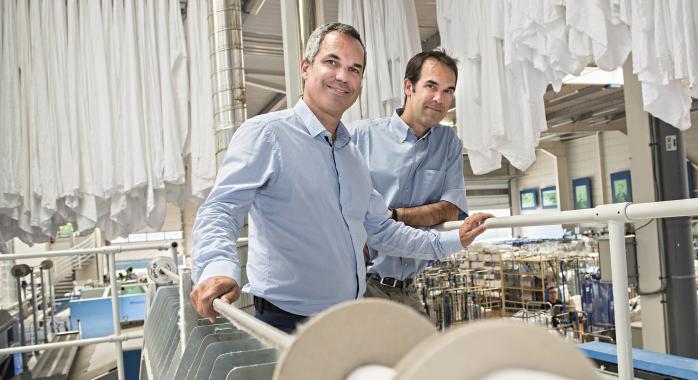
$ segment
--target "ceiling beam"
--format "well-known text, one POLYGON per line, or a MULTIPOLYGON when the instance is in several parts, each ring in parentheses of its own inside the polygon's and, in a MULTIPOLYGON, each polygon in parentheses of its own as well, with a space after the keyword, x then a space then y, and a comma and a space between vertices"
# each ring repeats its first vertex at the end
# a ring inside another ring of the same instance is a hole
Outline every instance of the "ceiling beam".
POLYGON ((258 88, 265 90, 282 94, 285 94, 286 92, 284 84, 281 84, 254 78, 252 78, 248 75, 245 79, 246 85, 258 88))
POLYGON ((284 76, 284 72, 280 70, 253 68, 252 68, 248 66, 246 67, 245 67, 244 71, 246 75, 262 75, 273 76, 282 77, 284 76))
POLYGON ((440 35, 438 31, 437 31, 421 43, 422 45, 422 50, 425 51, 430 51, 440 46, 441 42, 440 35))
POLYGON ((561 134, 585 132, 596 132, 619 131, 625 133, 626 131, 626 126, 625 117, 613 119, 607 122, 598 124, 583 122, 576 122, 553 128, 549 127, 547 131, 542 132, 541 136, 561 134))
POLYGON ((286 101, 286 97, 285 94, 278 93, 273 96, 269 102, 266 103, 258 113, 259 114, 264 114, 277 109, 283 102, 284 105, 286 101))
POLYGON ((599 86, 589 86, 584 88, 573 90, 566 93, 556 94, 545 101, 545 106, 547 110, 552 108, 551 112, 552 111, 557 108, 562 108, 569 103, 573 102, 578 101, 590 95, 595 94, 598 96, 605 96, 604 92, 606 92, 609 90, 603 88, 599 88, 599 86))
POLYGON ((557 111, 547 113, 546 118, 549 123, 562 119, 569 119, 577 121, 592 117, 594 113, 597 113, 612 108, 624 109, 624 99, 622 91, 621 93, 616 93, 601 97, 595 99, 573 107, 561 109, 557 111))

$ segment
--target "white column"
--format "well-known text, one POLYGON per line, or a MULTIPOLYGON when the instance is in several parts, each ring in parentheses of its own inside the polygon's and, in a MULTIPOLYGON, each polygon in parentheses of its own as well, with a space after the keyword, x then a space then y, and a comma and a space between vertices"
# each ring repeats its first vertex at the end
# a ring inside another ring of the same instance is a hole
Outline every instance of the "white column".
POLYGON ((285 75, 286 95, 287 106, 290 108, 294 106, 302 94, 302 83, 300 71, 300 63, 302 56, 302 49, 300 35, 300 30, 298 8, 298 0, 281 0, 281 15, 283 42, 285 75))
MULTIPOLYGON (((111 291, 112 312, 113 320, 113 335, 117 336, 121 335, 121 330, 119 312, 118 295, 119 295, 116 275, 115 258, 115 254, 111 253, 106 254, 108 262, 111 291)), ((122 341, 118 341, 114 342, 116 353, 118 380, 125 380, 124 367, 124 363, 122 341)))
POLYGON ((627 274, 624 229, 624 223, 612 221, 608 224, 609 234, 614 304, 614 310, 616 337, 616 344, 618 363, 618 377, 622 380, 630 380, 634 378, 633 372, 632 353, 632 341, 630 327, 627 274))
MULTIPOLYGON (((633 196, 633 203, 655 202, 656 198, 654 187, 654 180, 652 155, 650 147, 650 135, 649 116, 643 109, 641 87, 637 78, 632 72, 632 61, 630 57, 623 67, 624 75, 624 91, 627 129, 633 196)), ((638 273, 640 290, 647 292, 655 291, 661 287, 661 267, 659 251, 658 225, 656 221, 651 221, 649 225, 636 232, 638 273)), ((648 350, 667 353, 666 340, 666 325, 665 312, 661 294, 642 296, 642 326, 643 348, 648 350)), ((635 226, 640 226, 642 222, 636 222, 635 226)))

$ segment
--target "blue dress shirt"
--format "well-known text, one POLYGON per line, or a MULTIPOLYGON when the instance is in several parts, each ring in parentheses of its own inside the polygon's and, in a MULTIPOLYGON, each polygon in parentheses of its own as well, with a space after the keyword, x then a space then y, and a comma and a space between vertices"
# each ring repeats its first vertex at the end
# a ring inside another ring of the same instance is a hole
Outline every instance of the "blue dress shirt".
MULTIPOLYGON (((353 141, 363 156, 369 168, 374 188, 383 196, 390 209, 419 206, 445 200, 460 208, 463 212, 467 211, 466 197, 463 174, 462 144, 450 127, 439 125, 431 128, 425 135, 418 139, 411 128, 400 118, 403 110, 399 109, 391 117, 353 122, 348 127, 353 141)), ((371 246, 370 255, 373 263, 368 269, 368 273, 376 273, 383 277, 390 277, 402 280, 416 276, 420 272, 429 264, 431 260, 418 260, 408 257, 395 257, 371 246)))
POLYGON ((413 229, 389 219, 389 212, 382 197, 374 190, 368 170, 360 154, 351 142, 347 129, 340 122, 335 140, 301 99, 293 109, 257 116, 245 122, 234 135, 209 197, 199 209, 193 231, 193 276, 197 283, 214 276, 229 276, 240 282, 240 265, 236 250, 236 240, 249 211, 249 251, 247 269, 249 282, 242 290, 266 299, 282 309, 298 315, 313 315, 335 304, 360 297, 365 292, 365 268, 362 251, 365 241, 390 254, 425 259, 438 259, 461 249, 458 231, 438 232, 413 229))

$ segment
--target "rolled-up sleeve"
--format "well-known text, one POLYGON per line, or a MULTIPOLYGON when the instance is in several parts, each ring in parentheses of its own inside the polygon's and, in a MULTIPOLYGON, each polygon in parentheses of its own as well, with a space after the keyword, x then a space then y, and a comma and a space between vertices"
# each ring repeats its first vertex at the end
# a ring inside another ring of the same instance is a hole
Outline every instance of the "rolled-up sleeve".
POLYGON ((233 136, 211 192, 205 203, 199 208, 193 230, 192 272, 194 281, 197 284, 211 277, 218 276, 232 277, 240 284, 240 264, 237 254, 237 239, 244 224, 244 220, 254 200, 258 190, 275 179, 282 162, 273 129, 259 124, 247 123, 242 126, 233 136))
POLYGON ((452 141, 449 145, 449 150, 447 156, 448 164, 447 162, 443 191, 440 200, 447 201, 458 207, 462 212, 467 213, 467 203, 463 172, 463 168, 462 145, 459 139, 454 135, 452 141))
POLYGON ((390 218, 384 198, 374 189, 371 194, 369 206, 364 223, 368 236, 367 241, 368 245, 386 255, 425 260, 439 260, 458 251, 462 250, 458 230, 442 232, 431 230, 421 230, 410 227, 401 222, 397 222, 390 218))

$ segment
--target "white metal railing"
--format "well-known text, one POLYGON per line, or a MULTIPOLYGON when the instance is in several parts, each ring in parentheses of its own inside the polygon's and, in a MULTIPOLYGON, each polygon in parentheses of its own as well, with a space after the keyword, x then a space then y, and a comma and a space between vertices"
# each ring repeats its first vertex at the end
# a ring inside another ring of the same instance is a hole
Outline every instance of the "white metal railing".
MULTIPOLYGON (((698 199, 680 200, 637 204, 625 203, 602 205, 592 209, 565 211, 553 213, 491 218, 485 222, 488 228, 503 228, 558 224, 571 224, 593 222, 608 224, 611 253, 612 279, 614 302, 623 306, 614 308, 618 365, 618 377, 623 380, 634 379, 629 313, 628 306, 628 288, 624 231, 624 223, 655 218, 677 217, 698 215, 698 199)), ((213 305, 216 311, 240 328, 254 335, 269 345, 281 349, 288 348, 295 337, 278 330, 217 298, 213 305)), ((462 221, 444 223, 436 227, 441 230, 450 230, 460 228, 462 221)), ((180 279, 177 274, 167 270, 160 271, 175 280, 180 279)))
MULTIPOLYGON (((559 224, 571 224, 593 222, 608 224, 611 253, 612 278, 614 302, 620 305, 628 305, 628 290, 624 230, 624 223, 655 218, 698 216, 698 199, 680 200, 637 204, 625 203, 602 205, 592 209, 565 211, 552 213, 492 218, 485 222, 488 228, 503 228, 559 224)), ((117 360, 119 379, 123 380, 123 359, 121 341, 129 339, 134 339, 135 335, 121 335, 118 313, 118 293, 116 287, 115 254, 126 251, 149 249, 167 250, 176 248, 171 246, 156 246, 106 247, 98 249, 73 250, 23 254, 10 254, 0 255, 0 260, 6 260, 39 257, 70 256, 91 253, 101 253, 108 256, 110 277, 112 289, 112 310, 114 318, 114 335, 100 339, 112 339, 117 349, 117 360)), ((213 306, 216 311, 240 328, 254 335, 271 346, 283 349, 289 346, 295 337, 280 331, 217 298, 213 306)), ((633 379, 632 350, 628 307, 614 307, 618 366, 618 377, 623 380, 633 379)), ((33 351, 46 346, 45 344, 0 350, 0 355, 8 353, 33 351)), ((437 227, 442 230, 450 230, 459 228, 463 222, 447 222, 437 227)), ((92 340, 82 339, 75 341, 62 343, 64 347, 93 344, 92 340)), ((177 281, 180 277, 173 271, 160 271, 177 281)), ((238 244, 247 243, 247 238, 240 238, 238 244)))
POLYGON ((171 257, 177 258, 176 248, 175 244, 162 245, 144 244, 123 247, 119 246, 109 246, 97 248, 88 248, 14 254, 0 254, 0 260, 12 260, 36 258, 63 257, 76 257, 74 256, 103 254, 107 257, 110 281, 113 324, 113 334, 106 337, 74 340, 65 342, 49 343, 0 349, 0 355, 37 351, 47 349, 90 345, 98 343, 113 342, 116 350, 118 380, 124 380, 124 366, 122 341, 141 338, 143 334, 122 334, 119 315, 118 292, 115 259, 116 255, 123 252, 147 250, 170 250, 171 257))

